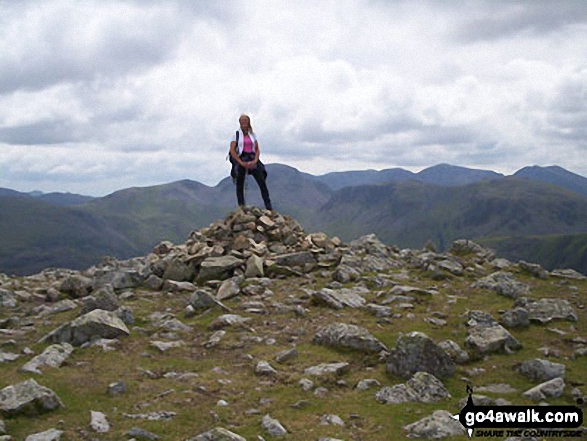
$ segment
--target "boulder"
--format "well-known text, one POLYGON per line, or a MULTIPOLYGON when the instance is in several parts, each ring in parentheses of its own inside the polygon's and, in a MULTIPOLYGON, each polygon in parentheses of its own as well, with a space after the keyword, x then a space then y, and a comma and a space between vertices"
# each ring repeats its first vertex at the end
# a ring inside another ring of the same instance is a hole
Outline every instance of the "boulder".
POLYGON ((537 322, 541 324, 545 324, 555 320, 563 320, 575 322, 578 321, 577 313, 567 300, 563 299, 543 298, 537 301, 523 300, 522 306, 528 310, 529 316, 529 320, 532 322, 537 322))
POLYGON ((237 296, 240 292, 240 284, 243 280, 243 278, 238 276, 223 281, 218 290, 216 296, 217 299, 221 301, 229 299, 237 296))
POLYGON ((96 309, 80 317, 69 323, 62 325, 41 339, 41 342, 48 342, 59 343, 66 342, 76 346, 80 346, 94 339, 102 338, 111 339, 130 335, 129 331, 124 323, 115 313, 98 309, 96 309))
POLYGON ((263 269, 264 262, 262 258, 254 254, 247 259, 245 273, 245 277, 248 278, 264 277, 264 267, 263 269))
POLYGON ((228 254, 227 256, 211 257, 206 258, 201 264, 197 279, 201 283, 211 280, 224 280, 232 277, 235 269, 243 263, 242 260, 228 254))
POLYGON ((357 326, 341 323, 332 323, 318 330, 313 339, 313 343, 336 348, 348 348, 357 350, 361 352, 370 353, 378 353, 382 351, 388 351, 384 344, 370 334, 368 330, 357 326))
POLYGON ((339 290, 335 290, 328 288, 324 288, 318 291, 312 292, 312 301, 317 304, 324 305, 336 309, 343 309, 344 307, 355 308, 363 308, 366 304, 366 300, 355 290, 344 288, 339 290))
POLYGON ((437 345, 426 335, 420 332, 413 332, 406 334, 400 333, 395 347, 385 362, 387 363, 386 369, 388 373, 402 377, 409 378, 418 372, 427 372, 438 378, 444 378, 452 376, 455 373, 456 367, 454 362, 447 352, 437 345))
POLYGON ((245 438, 226 429, 218 427, 189 439, 188 441, 246 441, 245 438))
POLYGON ((466 431, 464 427, 459 421, 454 419, 452 414, 445 410, 436 410, 431 415, 404 427, 409 438, 420 438, 437 439, 461 435, 465 435, 466 431))
POLYGON ((521 374, 536 382, 543 382, 558 378, 565 378, 565 364, 551 362, 547 360, 539 359, 524 361, 518 369, 521 374))
POLYGON ((342 375, 347 372, 350 366, 349 363, 343 362, 336 363, 325 363, 307 368, 303 371, 305 375, 320 376, 326 376, 332 374, 338 375, 342 375))
POLYGON ((475 326, 469 329, 469 335, 465 341, 465 346, 471 351, 471 355, 475 358, 481 358, 487 354, 499 352, 503 352, 508 353, 514 350, 518 350, 522 347, 521 343, 512 336, 505 328, 500 325, 492 326, 475 326))
POLYGON ((17 303, 16 299, 11 291, 9 291, 5 289, 0 289, 0 308, 12 308, 16 307, 17 303))
POLYGON ((106 284, 82 300, 83 304, 80 315, 84 315, 93 310, 98 309, 109 311, 116 311, 119 307, 119 302, 112 285, 106 284))
POLYGON ((514 279, 512 273, 502 271, 498 271, 486 277, 481 279, 473 285, 473 288, 483 288, 492 290, 501 295, 509 298, 516 299, 524 295, 527 295, 530 289, 530 286, 514 279))
POLYGON ((523 397, 524 397, 533 401, 540 401, 545 400, 549 398, 558 398, 562 396, 564 391, 565 383, 562 378, 559 377, 543 383, 523 393, 523 397))
POLYGON ((521 307, 517 307, 510 310, 504 312, 501 317, 501 322, 505 328, 524 328, 530 325, 529 313, 527 309, 521 307))
POLYGON ((77 298, 84 297, 90 293, 92 289, 93 283, 92 279, 79 275, 71 275, 64 280, 61 284, 59 290, 64 293, 73 298, 77 298))
POLYGON ((410 402, 433 403, 452 397, 442 383, 437 378, 430 374, 425 372, 417 372, 406 384, 399 384, 392 387, 383 387, 376 395, 376 400, 381 403, 386 404, 398 404, 410 402))
POLYGON ((261 424, 266 433, 273 437, 279 437, 287 435, 288 433, 287 431, 279 421, 270 417, 270 415, 265 415, 262 420, 261 424))
POLYGON ((11 416, 23 414, 30 415, 36 415, 48 412, 64 407, 64 405, 54 392, 47 388, 39 385, 33 378, 20 383, 6 387, 0 391, 0 413, 7 416, 11 416))
POLYGON ((31 435, 27 436, 24 441, 61 441, 64 432, 60 430, 56 429, 49 429, 49 430, 31 435))
POLYGON ((40 368, 43 367, 50 367, 57 368, 61 366, 66 359, 70 356, 74 349, 72 345, 66 342, 62 343, 49 346, 41 354, 35 357, 27 363, 21 368, 21 372, 27 372, 42 375, 40 368))

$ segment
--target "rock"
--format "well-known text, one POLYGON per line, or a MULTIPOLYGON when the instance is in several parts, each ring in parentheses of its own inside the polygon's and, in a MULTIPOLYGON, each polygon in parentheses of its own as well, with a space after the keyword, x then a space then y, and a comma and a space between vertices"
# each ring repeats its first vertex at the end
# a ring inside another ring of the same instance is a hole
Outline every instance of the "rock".
POLYGON ((549 398, 557 398, 561 397, 564 391, 565 383, 563 379, 559 377, 548 381, 541 384, 523 393, 523 397, 535 401, 540 401, 545 400, 549 398))
POLYGON ((251 329, 245 324, 252 319, 248 318, 245 318, 241 316, 233 314, 225 314, 220 316, 211 323, 208 327, 209 330, 217 330, 221 329, 225 327, 243 327, 247 329, 251 329))
POLYGON ((106 433, 110 430, 110 426, 107 420, 106 415, 101 412, 91 411, 91 420, 90 425, 92 429, 96 432, 101 433, 106 433))
POLYGON ((376 394, 376 401, 386 404, 397 404, 411 402, 433 403, 452 397, 442 383, 437 378, 430 374, 425 372, 417 372, 406 384, 399 384, 392 387, 385 387, 376 394))
POLYGON ((4 421, 0 419, 0 436, 2 435, 6 435, 6 429, 4 421))
POLYGON ((382 351, 388 351, 384 344, 370 334, 368 330, 354 325, 350 325, 342 323, 332 323, 318 330, 313 339, 313 343, 336 348, 348 348, 367 353, 378 353, 382 351))
POLYGON ((341 309, 345 307, 354 308, 360 308, 366 305, 366 300, 355 291, 350 289, 343 288, 339 290, 333 290, 328 288, 324 288, 319 291, 312 292, 312 301, 317 304, 324 305, 336 309, 341 309))
POLYGON ((0 391, 0 413, 9 416, 24 414, 29 415, 35 415, 52 411, 65 406, 54 392, 47 388, 39 385, 35 380, 30 379, 20 383, 6 387, 0 391))
POLYGON ((583 280, 587 279, 587 276, 584 275, 575 270, 571 269, 558 269, 551 271, 551 275, 556 277, 575 280, 583 280))
POLYGON ((373 387, 377 387, 381 386, 381 384, 378 380, 374 379, 366 379, 362 380, 357 384, 356 389, 364 391, 369 389, 373 387))
POLYGON ((204 347, 208 349, 212 348, 218 345, 223 337, 226 335, 226 331, 222 330, 218 330, 211 335, 207 342, 204 343, 204 347))
POLYGON ((575 322, 578 321, 578 315, 568 301, 564 299, 543 298, 537 301, 525 300, 521 302, 523 307, 527 309, 529 314, 529 320, 532 322, 537 322, 543 324, 549 323, 554 320, 563 320, 575 322))
POLYGON ((139 441, 155 441, 159 439, 160 438, 156 435, 150 432, 140 428, 133 428, 127 432, 127 436, 131 438, 134 438, 139 441))
POLYGON ((66 342, 75 346, 79 346, 94 339, 100 338, 113 339, 130 334, 125 324, 112 312, 96 309, 82 316, 67 324, 61 326, 56 329, 42 338, 40 342, 52 342, 57 343, 66 342))
POLYGON ((343 284, 356 281, 361 277, 361 273, 358 270, 347 265, 339 265, 335 270, 333 274, 333 280, 334 280, 343 284))
POLYGON ((470 362, 470 357, 467 351, 463 350, 457 343, 451 340, 444 340, 446 341, 439 342, 438 346, 447 352, 448 355, 458 364, 464 364, 470 362))
POLYGON ((24 441, 61 441, 61 438, 64 433, 63 431, 55 429, 52 429, 39 433, 27 436, 24 441))
POLYGON ((100 288, 89 296, 85 297, 82 302, 83 304, 80 315, 84 315, 93 310, 98 309, 109 311, 116 311, 119 307, 119 303, 113 287, 109 283, 100 288))
POLYGON ((116 382, 110 383, 107 389, 107 391, 108 395, 113 396, 121 395, 127 392, 127 387, 125 382, 123 381, 118 381, 116 382))
POLYGON ((342 375, 348 371, 350 364, 342 361, 337 363, 325 363, 315 366, 310 367, 304 370, 304 375, 320 376, 324 376, 334 374, 338 376, 342 375))
POLYGON ((540 381, 542 382, 558 378, 565 378, 565 365, 560 363, 555 363, 541 359, 534 359, 522 363, 518 369, 521 374, 536 382, 540 381))
POLYGON ((406 334, 400 333, 395 347, 385 362, 387 363, 386 369, 388 373, 402 377, 409 378, 417 372, 427 372, 438 378, 444 378, 452 376, 455 373, 456 367, 454 362, 448 354, 442 348, 437 345, 426 335, 420 332, 413 332, 406 334))
POLYGON ((89 278, 78 275, 71 275, 64 280, 60 285, 59 290, 64 293, 73 298, 79 298, 87 296, 91 291, 93 283, 91 279, 89 278))
POLYGON ((215 306, 219 306, 225 308, 212 294, 207 291, 203 289, 197 289, 191 296, 190 300, 188 304, 193 307, 197 311, 205 310, 215 306))
POLYGON ((262 428, 271 436, 275 437, 279 437, 287 435, 287 431, 278 420, 271 418, 270 415, 265 415, 262 420, 262 428))
POLYGON ((182 282, 189 281, 193 280, 195 272, 194 268, 186 261, 180 258, 173 258, 167 260, 164 272, 161 276, 161 278, 167 281, 171 281, 182 282))
POLYGON ((520 307, 515 308, 504 312, 501 317, 501 321, 504 327, 509 328, 524 328, 530 325, 529 313, 527 309, 520 307))
POLYGON ((548 273, 541 265, 527 262, 522 260, 521 259, 518 263, 521 269, 540 279, 544 280, 548 278, 548 273))
POLYGON ((320 420, 320 425, 335 425, 340 427, 344 427, 345 425, 344 421, 338 416, 336 415, 330 414, 328 415, 323 415, 320 420))
POLYGON ((264 277, 264 270, 263 266, 265 261, 260 257, 254 254, 247 259, 245 273, 245 277, 247 278, 264 277))
POLYGON ((295 348, 285 350, 281 352, 275 356, 275 361, 281 364, 287 363, 289 361, 298 358, 298 353, 297 348, 293 347, 295 348))
POLYGON ((0 289, 0 307, 3 308, 13 308, 17 306, 17 302, 12 292, 9 291, 4 289, 0 289))
POLYGON ((365 308, 368 311, 376 317, 382 318, 385 317, 391 317, 393 314, 392 309, 391 307, 383 306, 371 303, 368 303, 365 308))
POLYGON ((164 353, 171 349, 181 347, 185 345, 186 344, 182 341, 165 342, 161 341, 152 341, 150 345, 154 347, 157 349, 162 353, 164 353))
POLYGON ((493 256, 493 252, 470 240, 466 239, 460 239, 453 242, 449 251, 452 255, 461 255, 474 254, 480 257, 483 257, 490 260, 493 256))
POLYGON ((209 431, 196 436, 196 437, 190 439, 187 441, 246 441, 245 438, 228 430, 223 428, 218 427, 209 431))
POLYGON ((72 345, 66 342, 55 344, 48 347, 40 355, 35 357, 27 363, 21 368, 21 372, 27 372, 42 375, 41 367, 48 367, 59 368, 68 357, 70 356, 74 349, 72 345))
POLYGON ((459 421, 454 419, 450 412, 443 410, 438 410, 433 412, 433 414, 414 423, 404 426, 404 430, 408 432, 407 436, 410 438, 420 438, 437 439, 461 435, 465 435, 466 431, 464 427, 459 421))
POLYGON ((209 257, 204 260, 200 266, 200 270, 196 279, 201 283, 211 280, 224 280, 233 277, 234 269, 242 264, 243 261, 233 256, 227 255, 229 256, 213 257, 209 257))
POLYGON ((255 368, 255 374, 259 376, 267 376, 271 377, 277 375, 277 372, 268 362, 264 361, 259 361, 255 368))
POLYGON ((492 326, 475 326, 469 329, 469 335, 465 341, 465 346, 471 350, 471 355, 475 358, 481 358, 487 354, 499 352, 503 352, 508 353, 514 350, 519 350, 522 346, 507 330, 500 325, 492 326))
POLYGON ((0 352, 0 363, 5 363, 12 362, 20 358, 20 355, 18 354, 7 352, 0 352))
POLYGON ((521 296, 528 294, 530 287, 526 284, 515 280, 512 273, 500 271, 481 279, 473 285, 473 288, 483 288, 492 290, 503 296, 514 299, 516 299, 521 296))
POLYGON ((226 300, 237 296, 240 292, 240 284, 244 278, 237 276, 223 281, 215 297, 220 301, 226 300))
POLYGON ((464 270, 462 265, 458 262, 453 261, 449 260, 444 260, 442 261, 437 263, 437 267, 442 270, 446 271, 454 275, 458 276, 462 276, 464 270))

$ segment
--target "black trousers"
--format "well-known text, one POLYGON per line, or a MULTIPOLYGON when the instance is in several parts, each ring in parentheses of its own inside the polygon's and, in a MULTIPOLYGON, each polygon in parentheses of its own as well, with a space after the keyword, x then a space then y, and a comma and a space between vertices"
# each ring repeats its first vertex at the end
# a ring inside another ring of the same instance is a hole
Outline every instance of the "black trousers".
MULTIPOLYGON (((241 206, 245 205, 244 190, 244 182, 247 173, 253 176, 259 186, 266 210, 272 210, 272 206, 267 186, 265 180, 265 172, 258 162, 257 165, 254 169, 246 169, 239 164, 237 166, 236 189, 238 205, 241 206)), ((246 162, 254 159, 254 155, 251 157, 244 153, 240 157, 246 162)))

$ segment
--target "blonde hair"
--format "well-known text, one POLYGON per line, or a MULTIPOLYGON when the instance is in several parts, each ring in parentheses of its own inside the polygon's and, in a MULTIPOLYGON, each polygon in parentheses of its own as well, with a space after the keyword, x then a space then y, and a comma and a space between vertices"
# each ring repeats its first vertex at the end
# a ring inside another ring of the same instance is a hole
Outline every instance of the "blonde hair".
POLYGON ((249 115, 245 114, 241 114, 241 116, 239 118, 239 125, 240 123, 240 119, 244 117, 247 118, 249 125, 249 131, 253 133, 254 133, 254 131, 251 124, 251 120, 249 115))

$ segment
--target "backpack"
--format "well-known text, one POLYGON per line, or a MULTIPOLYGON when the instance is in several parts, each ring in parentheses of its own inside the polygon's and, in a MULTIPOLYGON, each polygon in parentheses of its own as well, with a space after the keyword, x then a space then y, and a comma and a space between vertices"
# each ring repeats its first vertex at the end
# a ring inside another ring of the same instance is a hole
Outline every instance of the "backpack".
MULTIPOLYGON (((229 147, 228 157, 226 158, 230 161, 231 165, 231 171, 230 173, 234 184, 235 182, 236 184, 237 170, 238 163, 231 154, 230 149, 229 147)), ((236 149, 239 149, 238 148, 239 135, 239 131, 237 129, 236 134, 236 149)), ((237 150, 237 154, 238 154, 238 150, 237 150)))

